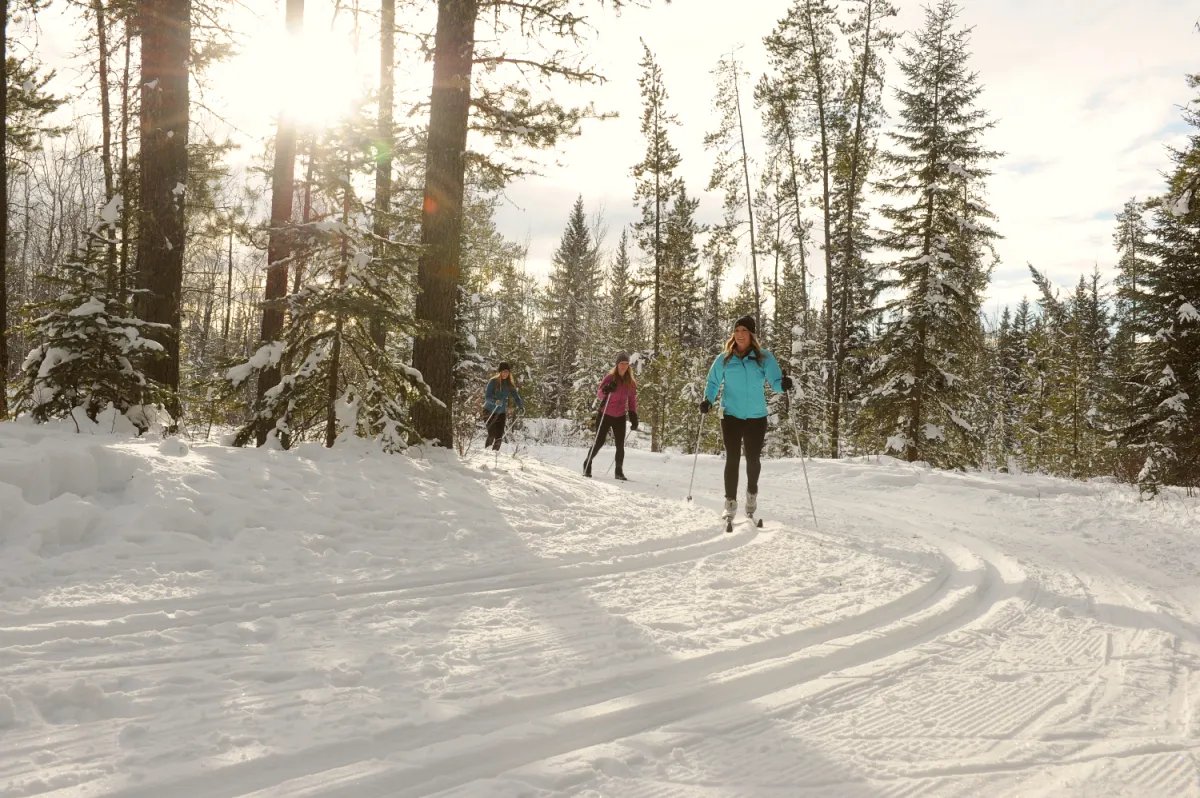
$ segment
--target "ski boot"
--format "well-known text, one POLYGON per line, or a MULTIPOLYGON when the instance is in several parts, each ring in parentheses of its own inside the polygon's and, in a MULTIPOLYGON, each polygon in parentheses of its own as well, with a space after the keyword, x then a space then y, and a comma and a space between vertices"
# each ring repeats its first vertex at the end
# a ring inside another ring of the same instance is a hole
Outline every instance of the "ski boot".
POLYGON ((757 528, 762 528, 763 524, 762 519, 755 519, 755 515, 757 508, 757 493, 746 493, 745 511, 747 517, 757 528))
POLYGON ((628 481, 626 476, 625 476, 621 467, 617 466, 615 470, 615 479, 621 481, 628 481))
POLYGON ((591 459, 585 459, 583 466, 583 475, 588 478, 592 478, 592 466, 591 459))
POLYGON ((728 533, 733 531, 733 519, 735 515, 737 504, 736 499, 725 499, 724 508, 722 515, 722 519, 726 521, 726 527, 725 531, 728 533))

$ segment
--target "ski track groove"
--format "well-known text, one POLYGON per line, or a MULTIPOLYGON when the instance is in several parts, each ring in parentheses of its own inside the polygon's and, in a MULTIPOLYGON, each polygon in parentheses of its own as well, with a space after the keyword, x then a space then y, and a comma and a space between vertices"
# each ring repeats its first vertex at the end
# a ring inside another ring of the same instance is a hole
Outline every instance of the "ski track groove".
MULTIPOLYGON (((625 675, 596 684, 509 701, 480 713, 440 723, 399 727, 366 740, 336 743, 287 755, 273 755, 174 783, 171 789, 186 789, 190 798, 235 795, 262 789, 273 795, 308 794, 303 785, 322 773, 329 775, 314 795, 345 795, 363 798, 427 795, 534 762, 783 690, 833 672, 880 659, 933 639, 981 616, 1008 592, 996 568, 983 560, 970 570, 959 570, 947 556, 935 578, 893 601, 851 617, 733 649, 701 655, 638 675, 625 675), (528 708, 535 705, 544 713, 540 720, 527 720, 528 708)), ((118 798, 151 798, 158 786, 117 791, 118 798)))
MULTIPOLYGON (((841 520, 870 518, 888 534, 921 539, 938 551, 935 577, 883 605, 820 625, 662 665, 662 659, 639 659, 640 669, 555 691, 511 698, 447 720, 395 726, 368 738, 346 739, 286 754, 269 754, 163 784, 128 786, 111 794, 120 798, 157 798, 168 791, 193 798, 293 796, 373 798, 467 794, 478 781, 502 776, 537 791, 561 792, 563 780, 518 772, 524 766, 606 744, 636 749, 644 732, 711 715, 769 695, 779 695, 833 673, 879 663, 877 670, 804 696, 737 722, 720 724, 720 736, 681 744, 693 759, 717 761, 736 746, 739 771, 771 773, 771 781, 754 785, 754 795, 908 798, 945 790, 973 794, 964 779, 984 785, 983 778, 1089 766, 1108 773, 1111 783, 1137 787, 1139 795, 1200 795, 1200 740, 1193 738, 1193 682, 1199 674, 1180 652, 1181 641, 1198 642, 1186 625, 1159 609, 1158 614, 1179 629, 1177 635, 1133 628, 1114 641, 1112 631, 1065 638, 1032 613, 1044 589, 1009 557, 950 523, 922 522, 831 499, 823 509, 841 520), (1056 754, 1026 745, 1037 740, 1072 742, 1070 732, 1046 723, 1058 707, 1079 704, 1082 715, 1129 697, 1115 692, 1124 670, 1144 668, 1138 647, 1153 649, 1166 634, 1172 647, 1171 667, 1162 673, 1173 736, 1111 738, 1056 754), (752 745, 768 726, 783 724, 795 740, 814 734, 845 749, 836 760, 814 753, 782 765, 778 751, 759 750, 752 745), (912 691, 899 697, 912 706, 870 701, 903 673, 938 682, 939 667, 949 667, 954 693, 912 691), (789 717, 799 705, 828 709, 820 719, 789 717), (854 710, 860 719, 849 739, 841 713, 854 710), (884 662, 903 653, 917 654, 898 664, 884 662), (987 638, 990 645, 970 646, 967 638, 987 638), (984 672, 988 663, 1002 666, 999 672, 984 672), (981 678, 987 690, 971 692, 981 678)), ((0 616, 0 638, 22 633, 37 642, 132 634, 321 610, 369 610, 385 600, 453 598, 635 573, 769 541, 774 534, 803 534, 822 545, 826 534, 804 531, 809 507, 798 499, 773 511, 769 528, 736 535, 697 529, 676 538, 656 539, 650 548, 515 571, 499 566, 459 574, 336 586, 298 608, 269 606, 270 602, 304 602, 314 589, 296 587, 284 596, 267 591, 235 608, 241 597, 198 597, 194 615, 165 620, 162 611, 83 620, 62 609, 63 623, 38 627, 19 616, 0 616)), ((658 778, 644 778, 620 794, 641 798, 725 796, 731 784, 682 773, 668 781, 660 760, 658 778)), ((1092 619, 1107 622, 1095 588, 1115 590, 1134 609, 1157 612, 1134 595, 1101 559, 1072 548, 1070 553, 1094 567, 1099 581, 1088 584, 1072 571, 1092 619)), ((532 632, 506 639, 495 648, 516 653, 547 634, 532 632)), ((182 612, 180 601, 167 599, 124 607, 172 606, 182 612)), ((85 608, 102 616, 109 606, 85 608)))
MULTIPOLYGON (((254 599, 232 598, 215 600, 200 608, 190 609, 186 601, 175 603, 175 611, 136 612, 138 605, 124 605, 134 611, 104 619, 71 620, 45 625, 30 623, 0 627, 0 637, 8 647, 29 646, 65 639, 78 640, 113 637, 248 620, 248 616, 282 618, 314 611, 363 609, 378 605, 381 598, 392 600, 463 597, 468 595, 544 586, 563 582, 613 576, 701 559, 716 554, 731 551, 751 543, 761 531, 751 526, 749 534, 729 536, 722 531, 698 542, 626 555, 616 555, 608 560, 586 561, 544 566, 515 572, 503 569, 466 575, 450 580, 429 576, 398 586, 377 583, 336 587, 309 599, 289 595, 254 599), (232 606, 234 602, 244 600, 244 605, 232 606)), ((170 600, 161 600, 164 605, 171 605, 170 600)), ((2 619, 11 623, 15 618, 2 619)))

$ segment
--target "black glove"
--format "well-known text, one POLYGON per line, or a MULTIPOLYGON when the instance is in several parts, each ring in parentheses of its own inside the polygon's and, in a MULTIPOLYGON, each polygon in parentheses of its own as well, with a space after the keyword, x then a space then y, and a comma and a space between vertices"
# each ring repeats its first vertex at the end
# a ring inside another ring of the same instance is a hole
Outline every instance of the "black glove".
POLYGON ((781 387, 784 392, 790 392, 792 389, 794 384, 792 379, 788 376, 784 375, 781 380, 781 387))
POLYGON ((616 384, 615 380, 610 380, 602 384, 601 389, 602 393, 606 394, 610 394, 616 390, 616 384))
POLYGON ((639 423, 638 416, 636 412, 630 412, 629 415, 630 423, 630 427, 632 431, 637 431, 639 423))
POLYGON ((707 414, 711 409, 712 403, 706 399, 700 403, 699 407, 701 414, 707 414))

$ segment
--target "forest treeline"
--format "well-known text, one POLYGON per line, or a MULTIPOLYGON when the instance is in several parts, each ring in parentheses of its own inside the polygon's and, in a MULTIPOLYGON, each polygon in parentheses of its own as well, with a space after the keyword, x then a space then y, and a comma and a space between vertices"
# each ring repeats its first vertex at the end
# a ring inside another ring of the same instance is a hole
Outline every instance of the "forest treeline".
MULTIPOLYGON (((628 228, 614 231, 584 189, 566 216, 548 280, 536 280, 525 268, 526 248, 497 229, 496 214, 505 187, 536 170, 603 108, 562 103, 560 87, 596 84, 587 20, 566 0, 438 0, 436 16, 389 0, 336 8, 379 43, 379 85, 336 119, 308 126, 282 112, 250 169, 234 166, 235 146, 218 135, 202 91, 210 68, 233 52, 232 7, 222 0, 5 0, 4 144, 0 361, 5 367, 0 418, 26 413, 39 420, 116 408, 140 429, 160 421, 193 432, 233 426, 237 444, 283 445, 359 434, 396 451, 423 439, 452 447, 474 433, 481 388, 499 360, 510 361, 531 415, 584 420, 615 351, 633 351, 652 448, 693 451, 703 376, 736 318, 749 313, 798 388, 774 400, 769 454, 838 457, 883 453, 940 467, 1038 471, 1080 479, 1112 474, 1153 495, 1166 485, 1200 488, 1200 107, 1195 96, 1182 107, 1190 132, 1183 146, 1165 149, 1163 191, 1114 209, 1114 280, 1094 270, 1059 288, 1031 264, 1030 299, 989 318, 982 310, 1003 225, 988 206, 988 180, 1003 154, 986 146, 992 120, 956 0, 933 1, 906 31, 891 0, 791 0, 761 43, 769 69, 751 76, 735 49, 712 66, 713 110, 704 120, 680 119, 667 90, 676 77, 643 40, 640 79, 642 158, 629 166, 629 194, 641 214, 628 228), (67 96, 32 44, 38 13, 69 5, 88 29, 76 57, 89 81, 82 95, 67 96), (688 186, 675 140, 702 125, 709 181, 688 186), (396 61, 416 55, 428 58, 428 85, 413 98, 395 91, 396 61), (698 197, 707 190, 724 197, 720 219, 700 219, 698 197)), ((286 0, 285 29, 297 33, 306 22, 304 0, 286 0)), ((714 424, 699 445, 720 450, 714 424)))

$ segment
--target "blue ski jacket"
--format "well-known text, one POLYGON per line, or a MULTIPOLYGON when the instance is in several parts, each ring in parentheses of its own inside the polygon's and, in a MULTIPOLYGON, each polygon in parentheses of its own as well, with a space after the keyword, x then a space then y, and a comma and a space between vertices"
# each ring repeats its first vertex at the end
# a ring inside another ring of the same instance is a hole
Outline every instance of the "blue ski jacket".
POLYGON ((502 381, 494 377, 487 383, 485 392, 484 413, 506 414, 510 395, 515 401, 517 408, 523 410, 523 402, 517 390, 511 381, 502 381))
POLYGON ((724 351, 717 356, 708 372, 705 395, 709 402, 715 402, 719 389, 724 385, 721 403, 725 414, 742 419, 763 418, 768 415, 763 383, 769 383, 774 392, 782 393, 782 372, 774 356, 766 350, 760 350, 760 357, 756 358, 752 352, 743 357, 735 354, 726 359, 724 351))

